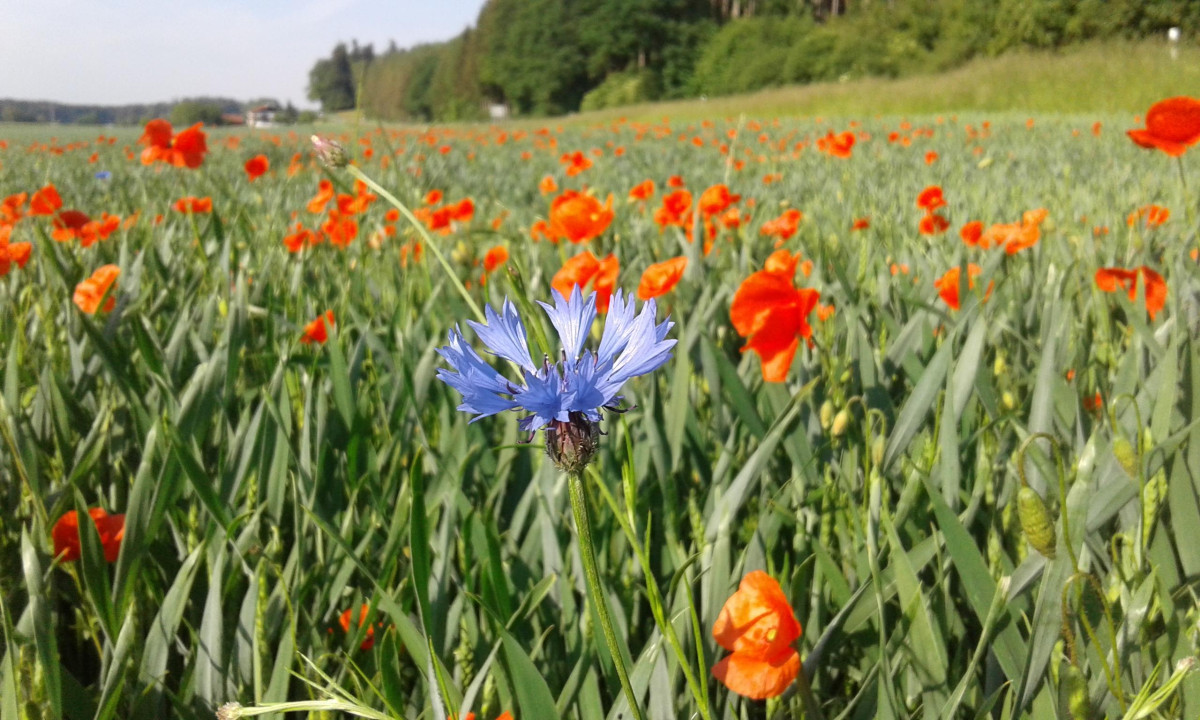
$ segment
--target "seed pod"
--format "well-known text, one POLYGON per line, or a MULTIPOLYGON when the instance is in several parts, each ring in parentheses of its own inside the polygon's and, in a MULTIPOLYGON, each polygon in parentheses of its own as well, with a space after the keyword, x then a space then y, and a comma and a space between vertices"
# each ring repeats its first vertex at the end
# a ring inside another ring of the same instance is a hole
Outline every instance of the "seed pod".
POLYGON ((1003 407, 1007 410, 1013 410, 1016 405, 1015 399, 1011 392, 1006 390, 1002 394, 1001 398, 1003 407))
POLYGON ((1118 438, 1114 441, 1112 450, 1119 463, 1126 473, 1132 478, 1137 478, 1138 472, 1138 465, 1136 455, 1133 446, 1124 436, 1118 438))
POLYGON ((1017 501, 1018 518, 1023 531, 1029 543, 1041 554, 1046 558, 1053 559, 1056 554, 1056 537, 1054 523, 1040 495, 1035 491, 1027 486, 1022 486, 1018 494, 1017 501))
POLYGON ((1160 469, 1153 477, 1147 480, 1143 493, 1142 502, 1143 542, 1148 545, 1151 539, 1158 512, 1166 492, 1166 480, 1164 471, 1160 469))
POLYGON ((1087 682, 1080 669, 1076 665, 1072 664, 1067 667, 1064 679, 1066 688, 1068 709, 1072 720, 1088 720, 1092 717, 1088 693, 1087 682))
POLYGON ((834 408, 832 403, 830 400, 826 400, 820 408, 819 413, 820 424, 823 430, 828 431, 830 428, 833 420, 834 412, 834 408))
POLYGON ((831 430, 833 436, 838 437, 842 436, 845 432, 852 418, 849 408, 842 408, 836 415, 833 420, 831 430))

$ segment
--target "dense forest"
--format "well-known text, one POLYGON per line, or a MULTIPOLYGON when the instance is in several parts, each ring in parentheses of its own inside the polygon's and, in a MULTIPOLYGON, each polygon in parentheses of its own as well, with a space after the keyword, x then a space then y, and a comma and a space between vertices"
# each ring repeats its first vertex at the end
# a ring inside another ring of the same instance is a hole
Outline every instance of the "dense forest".
POLYGON ((1053 49, 1093 39, 1164 37, 1169 27, 1180 27, 1186 43, 1200 33, 1200 2, 1189 0, 588 0, 487 0, 473 27, 449 41, 401 49, 393 45, 377 56, 372 46, 337 45, 330 57, 319 60, 310 73, 309 95, 328 112, 360 107, 373 118, 397 120, 468 120, 486 117, 489 105, 503 105, 514 115, 547 115, 654 100, 750 91, 772 86, 866 76, 890 77, 948 69, 979 55, 995 55, 1018 48, 1053 49))

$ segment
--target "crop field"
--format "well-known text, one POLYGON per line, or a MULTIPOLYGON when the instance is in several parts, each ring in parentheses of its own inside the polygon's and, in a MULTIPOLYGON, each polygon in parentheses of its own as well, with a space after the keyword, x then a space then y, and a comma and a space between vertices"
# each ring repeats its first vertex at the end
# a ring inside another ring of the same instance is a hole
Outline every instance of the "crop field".
POLYGON ((426 128, 319 126, 315 131, 168 128, 0 127, 0 719, 317 717, 624 720, 826 718, 1197 718, 1200 709, 1200 403, 1199 163, 1184 141, 1159 140, 1145 113, 1086 116, 1024 114, 761 118, 426 128), (1164 150, 1140 147, 1125 132, 1139 128, 1164 150))

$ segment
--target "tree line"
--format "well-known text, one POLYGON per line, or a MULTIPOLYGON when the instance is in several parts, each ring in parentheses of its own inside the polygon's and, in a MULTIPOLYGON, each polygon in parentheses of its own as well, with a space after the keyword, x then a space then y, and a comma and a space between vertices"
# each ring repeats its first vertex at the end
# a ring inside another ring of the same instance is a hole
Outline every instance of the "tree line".
POLYGON ((374 118, 393 120, 471 120, 486 117, 488 105, 504 105, 513 115, 550 115, 654 100, 745 92, 778 85, 867 76, 891 77, 951 68, 977 56, 995 55, 1019 48, 1056 48, 1094 39, 1164 36, 1169 27, 1179 27, 1187 38, 1200 32, 1200 3, 1190 0, 588 0, 487 0, 473 26, 449 41, 400 49, 393 44, 377 56, 372 46, 337 44, 329 58, 321 58, 310 71, 309 96, 327 111, 360 108, 374 118))

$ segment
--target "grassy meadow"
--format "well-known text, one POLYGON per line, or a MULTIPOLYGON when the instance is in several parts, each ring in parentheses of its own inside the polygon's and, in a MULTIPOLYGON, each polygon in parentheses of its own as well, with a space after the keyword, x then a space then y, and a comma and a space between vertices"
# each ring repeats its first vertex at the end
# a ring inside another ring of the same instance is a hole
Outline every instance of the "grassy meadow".
POLYGON ((7 244, 28 243, 28 260, 0 276, 0 596, 0 720, 147 718, 315 717, 532 719, 993 718, 1197 718, 1200 709, 1200 454, 1200 265, 1196 262, 1200 162, 1137 147, 1124 134, 1143 120, 1118 107, 1091 114, 949 112, 915 116, 737 117, 722 106, 706 118, 625 120, 618 116, 508 127, 317 129, 344 144, 354 169, 317 164, 307 132, 210 130, 200 166, 142 165, 137 130, 0 126, 0 198, 14 195, 7 244), (611 286, 635 294, 648 266, 682 256, 687 270, 656 302, 677 343, 667 364, 623 387, 625 413, 606 413, 595 458, 575 486, 507 412, 471 423, 458 394, 437 378, 448 333, 456 326, 503 375, 517 377, 506 362, 485 353, 467 322, 513 298, 537 354, 558 355, 558 337, 540 308, 563 264, 587 251, 606 260, 611 286), (804 632, 794 644, 804 672, 781 693, 759 701, 732 693, 710 670, 727 654, 712 635, 726 602, 754 569, 775 579, 804 632), (772 382, 730 315, 744 281, 760 276, 820 293, 792 360, 772 382), (612 220, 582 244, 530 237, 568 189, 611 203, 612 220), (675 223, 656 221, 669 194, 724 185, 736 196, 707 227, 699 211, 675 223), (120 533, 85 521, 73 538, 78 559, 55 558, 59 518, 98 507, 124 517, 120 533), (972 221, 1023 234, 1019 251, 964 243, 959 230, 972 221), (1105 292, 1097 271, 1145 267, 1132 291, 1105 292), (584 566, 592 551, 614 633, 608 640, 584 566), (64 211, 119 217, 106 230, 73 228, 64 211), (62 206, 34 216, 34 194, 53 184, 62 206), (114 287, 78 286, 108 264, 120 269, 114 287), (573 499, 590 509, 590 542, 581 546, 573 499), (270 169, 252 181, 243 165, 262 153, 270 169), (801 211, 793 235, 771 221, 801 211), (629 191, 649 179, 655 191, 639 201, 629 191), (918 207, 937 185, 945 204, 918 207), (378 184, 356 188, 354 170, 378 184))

